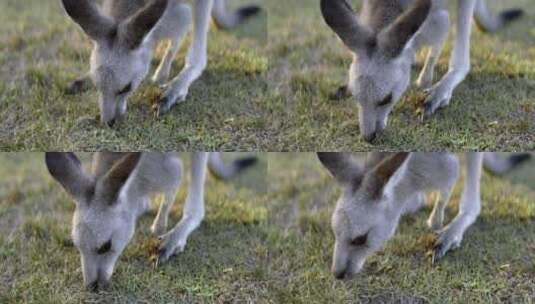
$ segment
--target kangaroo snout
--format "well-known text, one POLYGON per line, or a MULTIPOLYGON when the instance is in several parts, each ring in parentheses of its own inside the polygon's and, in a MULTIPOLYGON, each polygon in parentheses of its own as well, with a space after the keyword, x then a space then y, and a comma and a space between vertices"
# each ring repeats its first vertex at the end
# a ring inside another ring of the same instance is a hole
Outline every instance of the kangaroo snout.
POLYGON ((344 270, 336 272, 333 272, 334 277, 338 280, 342 280, 345 279, 346 275, 346 271, 344 268, 344 270))
POLYGON ((111 285, 109 280, 102 280, 98 279, 86 285, 86 290, 90 292, 97 292, 103 290, 108 290, 111 285))
MULTIPOLYGON (((104 126, 106 126, 112 128, 118 124, 121 120, 125 118, 126 114, 126 110, 124 110, 119 106, 117 106, 115 101, 111 101, 113 102, 109 102, 110 106, 106 106, 102 107, 102 111, 100 117, 100 123, 104 126)), ((120 102, 119 104, 124 104, 124 102, 120 102)))
POLYGON ((114 266, 108 265, 101 265, 97 268, 89 269, 84 269, 85 272, 84 277, 84 281, 86 290, 90 292, 96 292, 109 289, 111 285, 111 278, 113 274, 114 266))
POLYGON ((102 126, 106 126, 110 128, 112 128, 115 126, 119 119, 115 116, 113 116, 106 118, 102 116, 100 116, 100 123, 102 126))
POLYGON ((110 120, 105 123, 111 128, 115 125, 116 121, 116 119, 114 118, 110 120))
POLYGON ((377 138, 377 133, 375 130, 374 132, 364 135, 363 136, 364 140, 369 143, 373 143, 377 138))
POLYGON ((369 143, 373 143, 382 136, 386 128, 386 124, 387 124, 385 120, 380 120, 376 122, 375 130, 371 131, 363 132, 363 136, 362 134, 364 140, 369 143))
POLYGON ((335 278, 335 279, 339 280, 343 280, 347 279, 346 273, 347 275, 347 269, 345 268, 343 269, 338 271, 334 270, 332 272, 335 278))
POLYGON ((336 280, 346 281, 351 280, 355 277, 356 273, 352 271, 351 271, 349 267, 344 267, 346 268, 336 270, 336 269, 333 268, 331 271, 336 280))

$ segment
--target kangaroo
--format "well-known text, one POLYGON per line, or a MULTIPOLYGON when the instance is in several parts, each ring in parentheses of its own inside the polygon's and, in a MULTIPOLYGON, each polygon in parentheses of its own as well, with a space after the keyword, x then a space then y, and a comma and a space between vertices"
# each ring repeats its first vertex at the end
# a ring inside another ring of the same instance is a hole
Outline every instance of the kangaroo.
POLYGON ((450 20, 447 0, 365 0, 359 18, 345 0, 321 0, 321 10, 326 23, 339 37, 352 53, 353 60, 349 73, 348 85, 340 88, 336 96, 341 97, 349 93, 357 99, 360 108, 359 119, 361 132, 366 141, 371 142, 387 127, 389 115, 409 87, 411 76, 411 67, 414 62, 416 53, 425 46, 430 47, 425 64, 415 84, 427 91, 428 95, 425 105, 424 117, 429 117, 439 109, 449 105, 454 90, 466 77, 470 69, 470 56, 471 20, 475 14, 478 25, 486 31, 495 31, 522 15, 522 10, 509 10, 496 17, 491 13, 484 0, 457 0, 458 19, 456 23, 457 35, 448 73, 439 82, 433 85, 435 67, 442 52, 447 39, 450 26, 450 20))
POLYGON ((476 220, 481 210, 480 193, 480 182, 483 153, 467 153, 467 176, 458 214, 447 226, 443 227, 444 210, 450 199, 453 188, 459 176, 459 159, 452 153, 409 153, 379 154, 371 157, 371 161, 362 166, 355 162, 350 155, 341 153, 318 153, 319 160, 343 188, 343 193, 339 199, 332 217, 332 227, 335 237, 332 271, 337 279, 351 278, 362 270, 366 259, 381 248, 394 235, 401 216, 414 211, 423 205, 423 195, 429 191, 439 191, 439 196, 427 222, 428 226, 439 234, 434 251, 434 261, 444 257, 447 252, 460 246, 465 232, 476 220))
POLYGON ((244 22, 259 11, 259 7, 253 6, 244 7, 232 13, 226 11, 225 0, 195 0, 194 13, 186 2, 179 0, 104 0, 102 11, 93 0, 61 0, 66 12, 94 42, 90 63, 90 70, 87 75, 73 82, 67 92, 73 94, 88 90, 93 82, 100 94, 99 101, 101 122, 111 126, 126 114, 128 97, 137 90, 149 71, 154 49, 161 41, 168 40, 169 44, 164 56, 152 77, 152 81, 159 84, 165 84, 166 91, 163 98, 156 108, 158 116, 165 113, 177 102, 185 100, 190 86, 203 72, 207 64, 207 44, 210 16, 214 17, 215 23, 224 28, 234 27, 244 22), (193 42, 188 54, 184 68, 176 78, 167 83, 172 63, 182 42, 193 23, 193 42))
POLYGON ((182 179, 182 164, 180 158, 174 153, 119 153, 103 152, 94 154, 91 172, 86 172, 77 156, 73 153, 65 153, 47 152, 45 158, 46 165, 52 177, 63 186, 66 191, 74 200, 76 208, 73 216, 72 235, 73 242, 80 252, 84 284, 88 290, 94 291, 108 287, 115 268, 116 262, 134 235, 137 219, 148 210, 151 198, 159 194, 163 194, 163 199, 150 231, 161 239, 158 262, 165 262, 173 255, 184 250, 189 236, 200 224, 204 217, 204 186, 207 163, 210 170, 222 178, 231 178, 255 163, 255 157, 238 160, 229 166, 224 166, 219 155, 215 153, 210 156, 205 152, 193 153, 192 160, 191 181, 181 221, 171 230, 167 231, 168 217, 182 179))

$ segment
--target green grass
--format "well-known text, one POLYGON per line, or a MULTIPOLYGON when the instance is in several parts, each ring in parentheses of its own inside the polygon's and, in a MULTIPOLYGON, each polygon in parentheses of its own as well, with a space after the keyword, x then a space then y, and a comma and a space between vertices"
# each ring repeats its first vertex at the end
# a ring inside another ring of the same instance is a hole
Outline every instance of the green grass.
MULTIPOLYGON (((531 162, 508 176, 500 178, 485 175, 483 179, 483 211, 479 219, 467 232, 461 248, 451 253, 436 266, 431 266, 425 249, 431 234, 424 223, 430 211, 430 206, 413 216, 405 216, 395 236, 384 249, 370 258, 362 275, 349 282, 336 282, 329 271, 332 254, 333 237, 330 228, 330 218, 339 190, 312 154, 260 154, 260 164, 235 180, 225 183, 209 179, 206 193, 207 217, 198 231, 193 233, 185 251, 157 270, 152 269, 148 248, 152 239, 148 231, 153 215, 142 217, 136 235, 120 259, 109 291, 93 294, 84 291, 78 253, 70 241, 70 222, 74 207, 67 196, 49 176, 44 167, 42 153, 5 154, 0 154, 0 274, 0 303, 142 302, 159 303, 242 303, 370 303, 447 303, 532 303, 535 296, 535 186, 535 163, 531 162)), ((179 220, 186 192, 183 186, 172 214, 172 222, 179 220)), ((461 190, 459 184, 448 212, 449 220, 454 214, 461 190)))
MULTIPOLYGON (((393 150, 526 150, 535 148, 535 97, 533 93, 535 89, 535 8, 529 0, 516 0, 512 3, 495 0, 489 1, 494 11, 512 5, 526 9, 527 16, 494 36, 475 31, 472 56, 473 71, 456 92, 451 106, 428 121, 420 123, 415 100, 422 95, 413 89, 395 110, 385 136, 373 146, 363 142, 360 136, 356 103, 351 100, 337 102, 328 100, 328 95, 344 82, 351 56, 321 19, 317 0, 289 0, 283 5, 274 0, 261 2, 265 9, 263 14, 238 30, 228 32, 213 30, 210 35, 208 69, 192 87, 187 102, 180 104, 168 115, 160 119, 154 119, 149 99, 159 89, 147 83, 130 101, 127 120, 112 130, 96 122, 98 111, 95 90, 73 98, 63 93, 68 84, 87 70, 91 43, 63 13, 59 1, 19 0, 3 0, 0 5, 0 17, 4 22, 0 38, 0 149, 9 151, 84 150, 139 150, 143 149, 166 150, 298 151, 341 150, 363 151, 375 148, 393 150)), ((446 70, 451 48, 451 41, 439 63, 440 75, 446 70)), ((173 74, 180 72, 186 51, 183 47, 173 67, 173 74)), ((250 0, 232 0, 232 5, 237 6, 250 0)), ((160 47, 156 57, 160 58, 163 51, 160 47)))

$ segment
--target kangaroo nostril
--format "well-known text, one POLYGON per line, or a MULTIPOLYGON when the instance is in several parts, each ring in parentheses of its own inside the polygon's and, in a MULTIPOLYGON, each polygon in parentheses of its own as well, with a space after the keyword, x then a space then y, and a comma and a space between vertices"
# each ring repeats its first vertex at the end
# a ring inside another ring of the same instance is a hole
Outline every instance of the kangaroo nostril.
POLYGON ((116 119, 113 119, 109 121, 108 120, 107 124, 109 127, 113 127, 115 125, 116 121, 116 119))
POLYGON ((364 136, 364 139, 369 143, 373 143, 377 137, 377 132, 374 132, 368 135, 364 136))
POLYGON ((87 285, 86 288, 89 292, 97 292, 98 290, 98 280, 95 280, 95 281, 87 285))
POLYGON ((344 268, 344 270, 336 272, 334 272, 334 275, 336 279, 341 280, 345 279, 346 275, 346 271, 344 268))

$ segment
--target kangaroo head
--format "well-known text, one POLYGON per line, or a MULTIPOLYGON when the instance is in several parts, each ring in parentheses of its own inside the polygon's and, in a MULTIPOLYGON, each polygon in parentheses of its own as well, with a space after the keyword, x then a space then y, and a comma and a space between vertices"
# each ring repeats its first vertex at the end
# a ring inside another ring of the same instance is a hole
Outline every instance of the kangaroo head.
POLYGON ((367 257, 383 247, 386 242, 393 236, 401 213, 396 206, 399 202, 394 202, 395 198, 387 189, 392 189, 388 185, 395 182, 392 178, 405 162, 410 153, 398 153, 385 158, 376 165, 366 170, 361 168, 351 160, 350 156, 338 153, 319 153, 320 161, 344 188, 342 195, 339 199, 332 217, 332 227, 335 237, 335 242, 332 267, 332 271, 335 277, 339 279, 350 278, 361 271, 367 257))
POLYGON ((394 107, 399 101, 409 86, 411 74, 411 66, 413 59, 413 54, 406 52, 407 46, 428 16, 431 6, 431 0, 418 0, 392 23, 377 32, 371 28, 362 24, 346 0, 321 0, 321 7, 322 13, 326 22, 341 39, 353 54, 353 61, 350 71, 349 88, 358 101, 360 108, 359 117, 361 132, 365 140, 372 142, 386 127, 388 122, 388 117, 394 107))
POLYGON ((153 0, 146 6, 128 18, 119 22, 101 13, 93 0, 62 0, 64 6, 67 13, 84 31, 94 42, 90 63, 90 71, 91 77, 99 92, 99 104, 102 122, 111 126, 126 113, 127 99, 131 93, 137 89, 149 71, 152 51, 150 47, 145 47, 144 40, 161 18, 166 9, 168 0, 153 0))
POLYGON ((84 171, 80 162, 74 153, 46 153, 46 164, 52 177, 61 184, 74 200, 76 207, 73 218, 72 233, 73 242, 81 254, 81 259, 84 283, 89 290, 96 290, 107 286, 114 270, 117 260, 131 239, 134 233, 137 215, 132 212, 133 201, 137 198, 129 196, 127 181, 140 159, 140 153, 130 153, 120 159, 107 170, 98 175, 89 174, 84 171))

